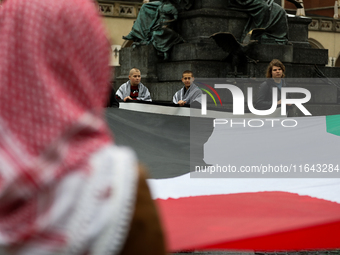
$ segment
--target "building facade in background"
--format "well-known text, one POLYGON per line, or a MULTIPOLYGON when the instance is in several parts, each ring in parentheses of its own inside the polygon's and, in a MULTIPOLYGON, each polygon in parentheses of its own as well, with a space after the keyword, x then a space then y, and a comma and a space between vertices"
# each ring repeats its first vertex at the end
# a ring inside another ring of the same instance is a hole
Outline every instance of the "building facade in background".
MULTIPOLYGON (((340 67, 340 24, 339 9, 340 1, 330 0, 303 0, 303 1, 305 16, 312 18, 312 22, 309 26, 309 40, 311 47, 315 48, 324 49, 328 49, 329 59, 328 66, 333 66, 340 67)), ((283 5, 287 12, 292 14, 296 14, 297 9, 293 4, 287 1, 283 0, 283 5)), ((302 2, 302 0, 298 1, 302 2)))
POLYGON ((126 1, 122 0, 118 1, 108 0, 104 0, 102 1, 98 1, 98 7, 101 14, 102 14, 104 23, 106 27, 109 41, 110 41, 112 53, 111 56, 111 66, 115 66, 119 65, 119 50, 125 46, 126 41, 122 39, 122 36, 126 35, 130 32, 134 22, 136 19, 140 9, 143 3, 143 0, 131 1, 126 1))

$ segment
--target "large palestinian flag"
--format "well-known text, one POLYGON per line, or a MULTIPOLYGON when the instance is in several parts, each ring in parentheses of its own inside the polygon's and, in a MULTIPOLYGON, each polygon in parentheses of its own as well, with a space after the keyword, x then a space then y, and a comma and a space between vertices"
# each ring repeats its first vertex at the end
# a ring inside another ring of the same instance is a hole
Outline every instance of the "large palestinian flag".
MULTIPOLYGON (((153 196, 159 206, 167 237, 170 251, 226 249, 233 250, 284 250, 333 249, 340 248, 340 163, 339 152, 340 148, 339 125, 340 116, 295 118, 299 124, 293 129, 279 126, 248 130, 250 126, 234 128, 224 124, 211 129, 211 135, 201 141, 204 151, 200 166, 207 167, 215 166, 235 165, 239 171, 241 166, 264 166, 276 166, 280 163, 284 166, 295 166, 300 175, 279 175, 275 172, 267 176, 261 172, 248 177, 247 172, 237 172, 229 178, 224 171, 219 175, 209 172, 189 173, 193 163, 189 161, 190 155, 190 121, 185 109, 174 108, 163 106, 153 106, 153 110, 143 110, 143 105, 123 104, 123 109, 107 109, 107 119, 116 136, 116 142, 134 147, 140 159, 148 165, 152 179, 148 180, 153 196)), ((197 120, 202 126, 211 124, 211 120, 197 120)))
POLYGON ((340 179, 204 179, 190 178, 190 173, 180 177, 160 180, 149 180, 153 195, 157 201, 164 221, 166 232, 168 236, 169 246, 172 251, 185 250, 224 249, 239 250, 285 250, 328 249, 340 247, 340 237, 339 233, 340 227, 340 179))

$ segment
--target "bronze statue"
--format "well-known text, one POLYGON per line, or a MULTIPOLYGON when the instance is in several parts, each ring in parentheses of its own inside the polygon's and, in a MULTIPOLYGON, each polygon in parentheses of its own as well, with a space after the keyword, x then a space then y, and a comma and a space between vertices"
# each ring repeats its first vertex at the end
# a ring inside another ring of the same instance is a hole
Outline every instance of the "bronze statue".
MULTIPOLYGON (((135 41, 132 46, 153 44, 153 45, 160 55, 164 56, 164 60, 168 58, 168 54, 172 46, 183 41, 182 37, 173 29, 173 25, 178 17, 178 10, 187 10, 193 5, 193 0, 164 0, 147 3, 143 5, 129 35, 123 37, 123 39, 135 41)), ((284 9, 272 0, 228 0, 226 3, 227 8, 247 13, 250 17, 248 23, 244 28, 242 37, 240 41, 244 43, 247 40, 254 40, 262 44, 288 44, 288 23, 286 13, 284 9), (249 34, 250 31, 256 31, 256 33, 249 34)), ((291 2, 297 2, 294 0, 288 0, 291 2)))
POLYGON ((261 33, 257 33, 256 36, 252 36, 251 40, 252 39, 256 40, 260 43, 265 44, 269 43, 270 44, 274 43, 279 44, 287 44, 288 40, 288 23, 287 16, 285 10, 281 6, 277 4, 272 0, 230 0, 228 8, 241 11, 247 13, 250 17, 247 24, 244 28, 242 37, 241 42, 245 38, 250 31, 254 29, 259 28, 263 29, 261 33))
POLYGON ((165 61, 168 57, 168 52, 172 47, 174 45, 183 41, 182 37, 176 32, 172 28, 172 23, 178 19, 178 12, 174 5, 170 1, 164 0, 157 9, 156 16, 153 23, 151 27, 152 34, 151 41, 153 45, 160 55, 163 53, 165 61))
POLYGON ((159 55, 163 55, 164 59, 168 59, 168 52, 172 47, 174 45, 183 41, 182 37, 176 32, 172 28, 172 24, 177 20, 178 16, 178 12, 176 7, 168 0, 164 0, 162 1, 152 2, 144 4, 141 9, 136 21, 133 26, 132 31, 127 35, 122 38, 128 40, 133 40, 135 45, 147 45, 152 43, 159 55))

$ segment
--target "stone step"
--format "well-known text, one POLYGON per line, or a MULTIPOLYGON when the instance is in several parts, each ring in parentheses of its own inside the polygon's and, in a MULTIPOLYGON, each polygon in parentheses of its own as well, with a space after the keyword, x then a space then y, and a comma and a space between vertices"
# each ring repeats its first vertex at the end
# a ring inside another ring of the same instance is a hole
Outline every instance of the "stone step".
MULTIPOLYGON (((274 58, 279 59, 286 64, 290 63, 299 64, 326 65, 328 62, 328 50, 324 49, 302 48, 298 48, 291 45, 272 45, 254 44, 247 53, 249 58, 256 60, 261 59, 262 62, 270 62, 274 58)), ((212 61, 220 61, 226 58, 229 55, 221 49, 214 41, 213 39, 205 39, 205 43, 183 43, 174 46, 170 57, 170 61, 195 61, 199 60, 212 61)))
MULTIPOLYGON (((121 50, 120 57, 121 66, 116 68, 116 79, 127 79, 129 72, 132 67, 140 68, 142 76, 150 82, 162 82, 179 81, 184 70, 193 70, 195 77, 210 78, 214 78, 233 77, 234 69, 226 62, 220 61, 227 56, 220 48, 214 47, 214 43, 184 43, 175 46, 173 50, 169 61, 164 61, 159 59, 152 45, 133 48, 125 48, 121 50)), ((320 49, 295 48, 291 45, 256 45, 250 55, 250 57, 256 60, 261 59, 257 64, 253 63, 238 66, 238 72, 249 77, 264 77, 265 72, 269 62, 274 58, 281 59, 286 66, 286 77, 317 77, 317 73, 314 69, 314 65, 317 65, 327 77, 340 77, 340 68, 328 68, 323 66, 327 60, 327 51, 320 49)))

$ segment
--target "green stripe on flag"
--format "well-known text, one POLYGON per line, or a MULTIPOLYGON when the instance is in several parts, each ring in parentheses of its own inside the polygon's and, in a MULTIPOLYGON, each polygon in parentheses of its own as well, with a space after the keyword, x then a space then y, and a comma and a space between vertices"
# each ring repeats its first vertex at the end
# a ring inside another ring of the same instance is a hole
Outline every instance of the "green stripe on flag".
POLYGON ((326 116, 326 124, 327 132, 335 135, 340 136, 340 115, 329 115, 331 116, 326 116))

